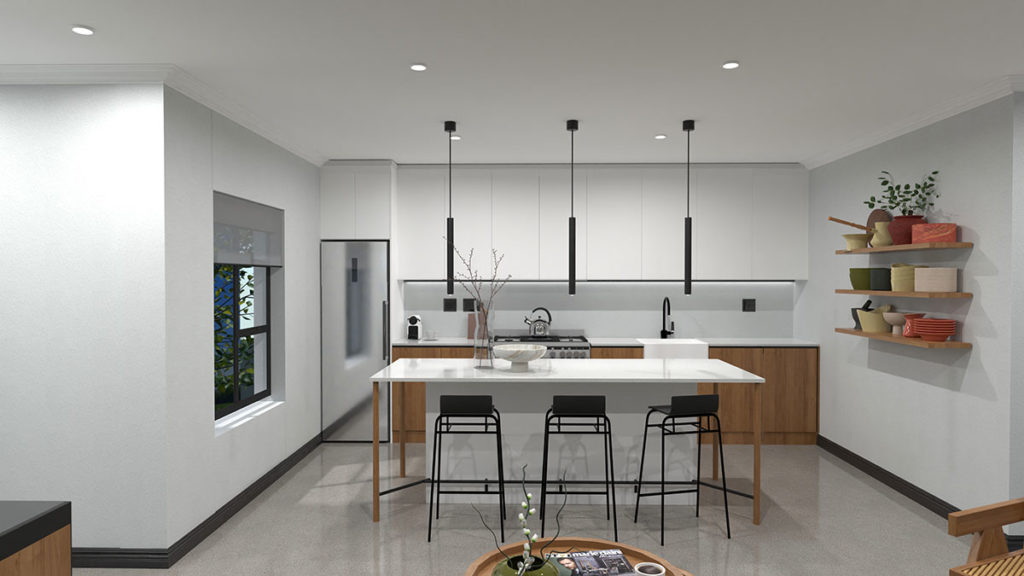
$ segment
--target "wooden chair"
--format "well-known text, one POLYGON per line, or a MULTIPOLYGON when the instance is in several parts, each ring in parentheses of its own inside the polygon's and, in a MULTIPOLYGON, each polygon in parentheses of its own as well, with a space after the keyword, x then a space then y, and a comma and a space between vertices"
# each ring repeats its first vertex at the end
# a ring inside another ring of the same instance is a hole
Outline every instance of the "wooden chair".
POLYGON ((950 569, 949 576, 995 576, 1024 575, 1024 549, 1009 553, 1002 526, 1024 521, 1024 498, 1004 502, 951 513, 948 517, 948 533, 953 536, 961 536, 972 533, 974 534, 968 558, 968 564, 950 569))

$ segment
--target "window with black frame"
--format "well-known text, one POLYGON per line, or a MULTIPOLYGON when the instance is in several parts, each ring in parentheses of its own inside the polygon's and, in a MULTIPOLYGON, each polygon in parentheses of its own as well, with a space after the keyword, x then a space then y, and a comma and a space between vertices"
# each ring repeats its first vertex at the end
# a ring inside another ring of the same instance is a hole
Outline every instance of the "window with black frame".
MULTIPOLYGON (((271 395, 271 279, 278 288, 276 292, 283 290, 283 211, 279 209, 214 191, 214 258, 213 271, 214 345, 214 398, 215 420, 271 395)), ((282 294, 273 295, 283 310, 282 294)))
POLYGON ((219 418, 251 403, 269 396, 271 387, 270 364, 271 329, 270 322, 269 267, 214 264, 215 387, 215 418, 219 418))

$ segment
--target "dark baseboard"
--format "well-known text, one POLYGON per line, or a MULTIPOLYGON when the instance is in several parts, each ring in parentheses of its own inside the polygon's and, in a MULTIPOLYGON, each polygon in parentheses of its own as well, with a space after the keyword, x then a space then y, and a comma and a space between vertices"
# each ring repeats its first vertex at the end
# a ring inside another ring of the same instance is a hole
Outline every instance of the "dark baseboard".
POLYGON ((828 452, 834 455, 920 505, 944 518, 949 514, 960 509, 913 484, 822 436, 818 434, 817 445, 828 452))
MULTIPOLYGON (((930 493, 822 436, 818 434, 817 439, 818 446, 858 469, 892 489, 945 519, 951 513, 960 509, 930 493)), ((1006 536, 1008 547, 1011 551, 1021 549, 1024 544, 1024 536, 1011 536, 1006 536)))
POLYGON ((169 568, 254 499, 269 486, 279 479, 321 443, 321 435, 317 435, 249 486, 167 549, 82 548, 72 548, 72 566, 84 568, 169 568))

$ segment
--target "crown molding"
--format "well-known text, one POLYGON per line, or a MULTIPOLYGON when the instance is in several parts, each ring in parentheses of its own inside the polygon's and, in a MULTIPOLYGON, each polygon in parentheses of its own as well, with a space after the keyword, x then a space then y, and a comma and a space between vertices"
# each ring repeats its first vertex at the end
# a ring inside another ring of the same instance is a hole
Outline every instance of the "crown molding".
POLYGON ((15 65, 0 65, 0 84, 21 84, 34 85, 57 84, 110 84, 133 83, 158 84, 164 83, 177 67, 170 64, 83 64, 61 65, 19 64, 15 65))
POLYGON ((222 115, 297 156, 318 167, 328 159, 305 148, 262 121, 255 115, 227 96, 175 66, 164 82, 169 87, 222 115))
POLYGON ((319 167, 328 158, 306 149, 267 124, 233 100, 172 64, 103 64, 31 65, 0 65, 0 85, 74 85, 97 84, 163 84, 198 102, 301 158, 319 167))
POLYGON ((324 167, 333 166, 366 167, 375 167, 379 166, 388 167, 396 167, 397 163, 393 160, 387 159, 333 159, 326 161, 323 165, 324 167))
POLYGON ((910 117, 890 128, 857 138, 846 145, 806 159, 802 163, 810 170, 843 158, 969 110, 1017 92, 1024 92, 1024 75, 1011 75, 1002 77, 987 83, 973 91, 948 100, 932 108, 910 117))

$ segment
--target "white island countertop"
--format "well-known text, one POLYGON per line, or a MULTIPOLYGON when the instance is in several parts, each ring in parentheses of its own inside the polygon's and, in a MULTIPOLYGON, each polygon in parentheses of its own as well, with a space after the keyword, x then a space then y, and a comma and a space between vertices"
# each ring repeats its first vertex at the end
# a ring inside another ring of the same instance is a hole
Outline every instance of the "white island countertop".
POLYGON ((495 359, 493 369, 477 369, 473 359, 405 359, 398 360, 370 377, 370 382, 457 382, 476 383, 522 381, 535 381, 556 383, 569 382, 642 383, 698 383, 707 382, 764 383, 764 378, 719 360, 709 359, 592 359, 585 361, 574 359, 552 359, 532 361, 527 372, 512 372, 508 370, 510 362, 495 359))
MULTIPOLYGON (((810 341, 793 338, 771 337, 693 337, 699 340, 707 342, 710 347, 778 348, 806 348, 819 347, 817 343, 810 341)), ((397 347, 473 347, 473 340, 465 338, 450 338, 446 337, 433 340, 413 340, 401 339, 392 341, 392 346, 397 347)), ((637 338, 623 337, 588 337, 591 346, 596 348, 609 347, 633 347, 642 348, 643 346, 637 338)))

